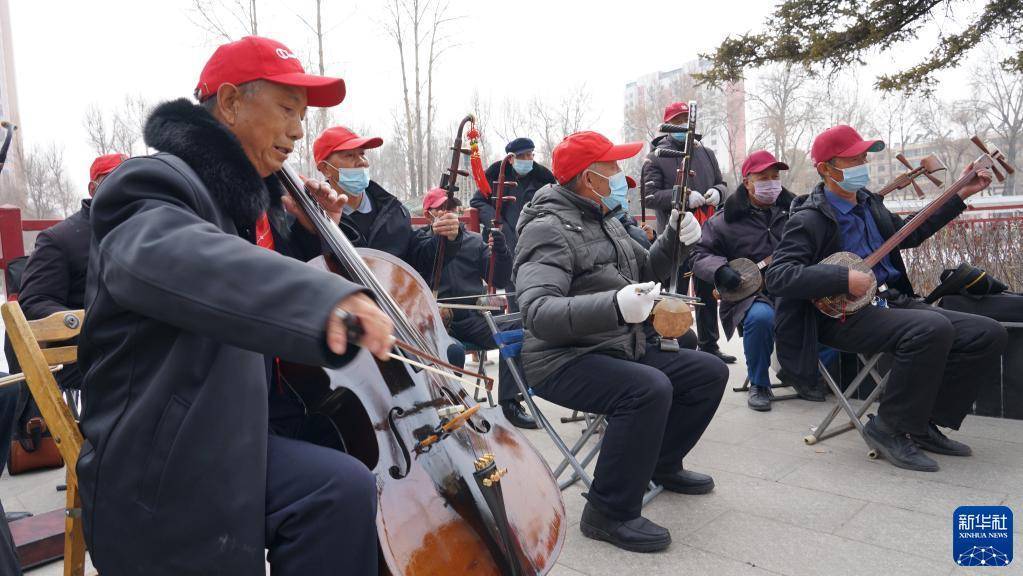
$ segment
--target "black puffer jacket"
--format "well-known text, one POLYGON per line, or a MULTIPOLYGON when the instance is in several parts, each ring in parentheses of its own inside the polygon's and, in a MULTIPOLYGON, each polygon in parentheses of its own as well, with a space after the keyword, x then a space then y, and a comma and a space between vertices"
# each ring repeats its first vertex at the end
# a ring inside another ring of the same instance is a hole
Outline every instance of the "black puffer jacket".
MULTIPOLYGON (((525 175, 520 175, 509 165, 505 170, 506 180, 516 181, 517 186, 505 190, 505 195, 502 201, 502 228, 505 232, 509 248, 513 253, 517 240, 516 228, 521 211, 533 198, 537 190, 549 184, 555 184, 556 180, 548 168, 534 161, 533 169, 525 175)), ((478 190, 471 200, 469 205, 479 211, 481 226, 489 229, 495 216, 494 202, 496 198, 496 184, 498 180, 501 160, 492 164, 486 171, 486 176, 494 191, 488 200, 478 190)))
MULTIPOLYGON (((724 202, 724 210, 717 213, 703 225, 701 241, 694 247, 693 260, 693 269, 698 278, 714 285, 716 271, 734 258, 746 258, 758 262, 771 255, 781 238, 788 218, 790 205, 796 196, 784 188, 771 209, 761 211, 753 209, 745 186, 741 184, 724 202)), ((731 337, 753 302, 759 300, 774 305, 770 298, 759 293, 737 302, 720 301, 719 313, 727 339, 731 337)))
MULTIPOLYGON (((438 292, 438 297, 477 296, 485 293, 485 283, 488 273, 491 250, 480 234, 469 231, 462 225, 457 239, 460 243, 459 249, 443 267, 438 292)), ((495 260, 494 285, 498 288, 503 288, 508 284, 511 273, 511 254, 505 245, 504 251, 497 254, 495 260)), ((453 309, 453 319, 458 320, 476 313, 472 310, 453 309)), ((416 231, 416 237, 435 236, 427 226, 416 231)), ((467 299, 458 302, 464 304, 473 304, 471 300, 467 299)), ((428 285, 433 278, 427 278, 428 285)))
MULTIPOLYGON (((657 217, 657 232, 663 231, 671 210, 672 190, 678 169, 682 162, 681 158, 658 157, 655 152, 658 147, 681 151, 684 145, 665 134, 654 139, 651 143, 651 149, 643 166, 641 175, 644 183, 649 183, 646 191, 655 197, 646 205, 654 209, 657 217)), ((692 161, 692 169, 695 174, 690 181, 690 190, 705 192, 711 188, 717 189, 724 202, 728 186, 724 180, 714 152, 698 143, 692 161)))
POLYGON ((527 378, 532 385, 539 385, 570 361, 586 353, 598 352, 629 360, 637 360, 645 354, 646 335, 643 324, 620 324, 615 299, 616 291, 629 284, 667 277, 672 268, 671 251, 678 239, 674 234, 661 234, 648 252, 629 236, 618 217, 621 209, 602 214, 598 205, 559 185, 551 185, 538 191, 531 204, 523 210, 519 223, 519 243, 516 249, 513 276, 526 332, 522 358, 527 378))
MULTIPOLYGON (((776 345, 779 361, 787 373, 809 385, 817 380, 817 322, 824 316, 815 309, 812 299, 846 293, 848 289, 848 269, 842 266, 820 264, 821 260, 844 249, 837 217, 823 190, 823 184, 819 183, 808 196, 796 197, 782 239, 774 251, 772 264, 766 269, 765 280, 767 292, 776 299, 776 345)), ((957 195, 949 201, 900 244, 899 249, 915 248, 960 214, 967 206, 957 195)), ((868 208, 882 236, 887 239, 905 224, 905 220, 887 210, 880 196, 861 188, 857 200, 868 208)), ((890 262, 901 274, 899 278, 888 283, 889 288, 906 295, 915 296, 899 251, 890 253, 890 262)))

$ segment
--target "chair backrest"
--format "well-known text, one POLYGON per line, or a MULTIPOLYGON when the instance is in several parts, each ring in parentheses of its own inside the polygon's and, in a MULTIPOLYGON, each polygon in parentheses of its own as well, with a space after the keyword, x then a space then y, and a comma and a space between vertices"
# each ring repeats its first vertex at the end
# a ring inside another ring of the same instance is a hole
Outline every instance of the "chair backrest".
POLYGON ((77 310, 55 313, 43 319, 32 321, 27 320, 18 302, 6 302, 0 306, 0 313, 26 381, 51 434, 67 465, 69 479, 76 479, 75 465, 83 440, 79 427, 63 397, 51 370, 56 365, 73 363, 77 361, 77 345, 55 345, 79 336, 84 315, 84 310, 77 310))

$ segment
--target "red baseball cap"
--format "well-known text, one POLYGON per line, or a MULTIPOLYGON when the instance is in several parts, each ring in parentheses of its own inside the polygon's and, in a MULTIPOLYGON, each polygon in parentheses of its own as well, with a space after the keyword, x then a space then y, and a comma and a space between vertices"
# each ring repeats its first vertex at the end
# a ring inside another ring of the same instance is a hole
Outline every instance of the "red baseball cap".
POLYGON ((607 162, 628 159, 639 153, 643 146, 643 142, 633 142, 616 145, 599 133, 587 131, 572 134, 564 138, 554 149, 552 153, 552 171, 557 181, 562 184, 567 182, 579 174, 590 165, 596 162, 607 162))
POLYGON ((687 102, 674 102, 666 106, 663 117, 663 122, 667 122, 672 118, 680 114, 689 112, 689 107, 687 102))
POLYGON ((447 193, 445 189, 438 187, 436 187, 429 190, 423 199, 423 207, 424 211, 442 206, 447 201, 447 193))
POLYGON ((853 157, 868 151, 873 152, 882 151, 885 147, 884 141, 878 139, 870 140, 865 140, 851 127, 847 125, 838 125, 824 131, 816 137, 812 145, 811 156, 815 164, 828 161, 836 157, 853 157))
POLYGON ((789 170, 789 166, 785 163, 777 160, 771 153, 765 150, 757 150, 749 155, 742 164, 741 171, 743 178, 752 173, 759 173, 773 167, 782 170, 789 170))
POLYGON ((195 92, 196 98, 201 102, 215 95, 222 84, 227 83, 237 85, 256 80, 265 80, 284 85, 307 88, 308 105, 315 107, 329 107, 339 104, 345 97, 345 85, 343 79, 307 74, 297 56, 283 44, 271 39, 254 36, 247 36, 237 41, 221 45, 209 59, 201 73, 195 92))
POLYGON ((362 138, 347 127, 337 126, 325 130, 315 141, 313 145, 314 162, 318 163, 324 160, 334 152, 361 148, 368 149, 379 147, 383 144, 383 140, 378 137, 362 138))
POLYGON ((128 156, 118 153, 113 153, 100 156, 95 159, 91 165, 90 170, 90 182, 94 182, 100 177, 108 174, 114 170, 119 164, 128 159, 128 156))

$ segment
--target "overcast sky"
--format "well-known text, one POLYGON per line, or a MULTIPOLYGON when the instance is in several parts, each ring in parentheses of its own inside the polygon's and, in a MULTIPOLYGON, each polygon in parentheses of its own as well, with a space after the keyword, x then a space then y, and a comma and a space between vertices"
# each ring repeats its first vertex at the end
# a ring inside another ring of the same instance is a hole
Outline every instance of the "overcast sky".
MULTIPOLYGON (((711 49, 726 36, 756 29, 774 4, 763 0, 634 0, 627 2, 548 0, 518 0, 511 2, 451 0, 450 13, 464 17, 448 28, 460 45, 443 57, 438 84, 439 115, 446 120, 466 113, 474 88, 498 103, 503 97, 526 100, 538 94, 552 97, 585 82, 599 117, 594 128, 616 138, 621 127, 624 85, 642 74, 674 68, 711 49)), ((92 103, 112 109, 128 94, 140 94, 152 102, 191 95, 200 70, 218 42, 198 27, 192 0, 101 0, 71 1, 11 0, 11 13, 22 135, 27 146, 57 142, 63 146, 71 179, 84 193, 89 164, 93 158, 82 123, 85 111, 92 103)), ((381 24, 387 14, 384 0, 332 0, 326 3, 324 19, 328 28, 327 72, 345 78, 349 94, 336 113, 341 123, 372 127, 385 138, 391 135, 391 111, 402 102, 397 51, 381 24)), ((260 34, 280 40, 301 55, 312 51, 312 36, 295 14, 299 10, 308 20, 314 16, 312 1, 258 0, 260 34)), ((872 59, 863 79, 868 84, 875 72, 891 67, 894 60, 917 57, 934 44, 924 39, 892 55, 872 59)))

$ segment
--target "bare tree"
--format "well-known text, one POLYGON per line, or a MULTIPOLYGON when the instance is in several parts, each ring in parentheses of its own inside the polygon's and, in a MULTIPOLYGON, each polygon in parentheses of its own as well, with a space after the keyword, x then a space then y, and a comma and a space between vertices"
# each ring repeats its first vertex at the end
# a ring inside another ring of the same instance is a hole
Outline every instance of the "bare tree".
POLYGON ((231 41, 247 35, 258 35, 257 16, 257 5, 256 0, 193 0, 193 14, 191 18, 196 25, 214 37, 215 41, 231 41))
POLYGON ((798 194, 807 191, 814 185, 816 177, 806 152, 809 148, 821 101, 812 89, 813 81, 801 67, 790 65, 780 65, 769 69, 757 79, 756 89, 748 92, 751 104, 751 123, 756 128, 749 145, 750 149, 767 149, 791 168, 783 175, 786 185, 798 194))
POLYGON ((26 216, 30 218, 42 218, 65 217, 75 210, 80 197, 75 191, 66 174, 62 149, 51 143, 45 148, 37 147, 23 156, 21 164, 26 196, 26 216))
MULTIPOLYGON (((977 68, 971 85, 973 98, 985 120, 988 128, 999 139, 996 144, 1012 164, 1016 161, 1023 146, 1023 73, 1006 69, 998 63, 998 53, 993 47, 984 52, 985 64, 977 68)), ((1015 191, 1015 174, 1007 174, 1003 190, 1003 195, 1013 195, 1015 191)))
POLYGON ((145 144, 143 138, 145 123, 152 108, 151 104, 140 95, 126 95, 122 107, 105 112, 95 103, 87 109, 83 122, 89 143, 97 156, 116 152, 132 155, 149 153, 149 149, 145 144))
POLYGON ((409 175, 407 193, 411 196, 421 195, 434 179, 434 166, 427 160, 433 156, 435 143, 434 130, 436 111, 433 86, 434 76, 443 55, 454 45, 446 32, 447 26, 458 18, 449 15, 447 2, 441 0, 391 0, 386 28, 398 51, 401 74, 404 118, 401 133, 407 144, 406 168, 409 175))

